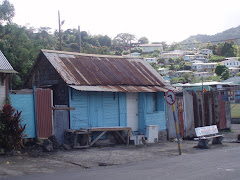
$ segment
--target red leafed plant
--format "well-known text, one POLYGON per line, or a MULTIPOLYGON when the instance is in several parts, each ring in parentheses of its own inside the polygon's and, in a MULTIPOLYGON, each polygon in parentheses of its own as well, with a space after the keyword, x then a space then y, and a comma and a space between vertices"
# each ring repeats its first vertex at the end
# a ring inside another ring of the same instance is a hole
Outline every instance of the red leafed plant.
POLYGON ((24 125, 21 124, 22 120, 21 119, 21 112, 18 112, 18 111, 15 113, 14 114, 15 110, 10 104, 7 104, 3 106, 3 107, 0 111, 0 148, 2 148, 8 151, 12 149, 18 149, 22 146, 22 140, 24 129, 25 131, 26 124, 24 125))

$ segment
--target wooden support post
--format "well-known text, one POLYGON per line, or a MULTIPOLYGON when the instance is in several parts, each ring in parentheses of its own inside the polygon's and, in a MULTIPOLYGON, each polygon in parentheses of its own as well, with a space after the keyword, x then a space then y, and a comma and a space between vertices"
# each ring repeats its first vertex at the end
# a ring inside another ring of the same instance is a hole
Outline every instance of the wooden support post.
POLYGON ((178 127, 176 119, 175 110, 175 105, 173 104, 172 106, 174 119, 176 131, 176 134, 178 142, 179 155, 181 155, 182 154, 181 149, 180 141, 178 127))
POLYGON ((101 138, 106 132, 107 131, 103 131, 97 138, 90 143, 90 146, 92 146, 95 142, 96 144, 97 140, 101 138))
POLYGON ((130 134, 130 130, 128 130, 127 137, 127 145, 129 145, 130 134))
POLYGON ((126 141, 118 131, 114 132, 122 139, 124 143, 128 143, 126 141))

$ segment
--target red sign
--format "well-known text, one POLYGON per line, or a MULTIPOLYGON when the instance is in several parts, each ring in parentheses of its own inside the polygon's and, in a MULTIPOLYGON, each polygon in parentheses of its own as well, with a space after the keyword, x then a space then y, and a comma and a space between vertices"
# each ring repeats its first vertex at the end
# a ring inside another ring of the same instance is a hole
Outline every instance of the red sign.
POLYGON ((166 93, 165 98, 166 102, 171 105, 173 105, 174 104, 176 100, 176 96, 174 92, 172 90, 168 90, 166 93))

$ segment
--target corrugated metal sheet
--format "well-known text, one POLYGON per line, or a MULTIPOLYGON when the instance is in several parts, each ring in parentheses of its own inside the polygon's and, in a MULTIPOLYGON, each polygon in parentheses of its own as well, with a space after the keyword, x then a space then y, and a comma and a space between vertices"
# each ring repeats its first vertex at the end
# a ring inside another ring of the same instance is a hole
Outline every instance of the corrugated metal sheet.
POLYGON ((49 61, 57 71, 65 82, 70 85, 93 86, 101 85, 102 86, 115 86, 117 85, 122 86, 126 85, 135 86, 156 86, 165 87, 164 80, 153 68, 149 63, 142 59, 134 59, 118 56, 89 55, 87 54, 73 53, 58 51, 42 50, 43 54, 49 61))
POLYGON ((17 73, 13 68, 6 58, 0 50, 0 72, 9 73, 17 73))
POLYGON ((167 90, 161 87, 157 86, 79 86, 71 85, 69 86, 77 90, 82 91, 90 91, 107 92, 167 92, 167 90))
POLYGON ((53 131, 53 125, 52 106, 52 90, 50 89, 36 89, 36 105, 37 119, 38 137, 41 138, 47 138, 52 135, 53 131))

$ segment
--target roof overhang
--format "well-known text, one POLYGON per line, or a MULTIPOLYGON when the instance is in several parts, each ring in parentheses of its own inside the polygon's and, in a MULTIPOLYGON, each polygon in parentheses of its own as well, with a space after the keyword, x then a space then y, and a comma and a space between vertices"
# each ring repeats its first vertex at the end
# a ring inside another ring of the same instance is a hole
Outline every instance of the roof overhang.
POLYGON ((106 92, 167 92, 168 90, 164 88, 157 86, 127 86, 121 85, 123 86, 118 85, 120 86, 85 86, 69 85, 72 88, 79 91, 89 91, 106 92))
POLYGON ((17 71, 13 70, 1 70, 0 68, 0 73, 19 73, 17 71))

